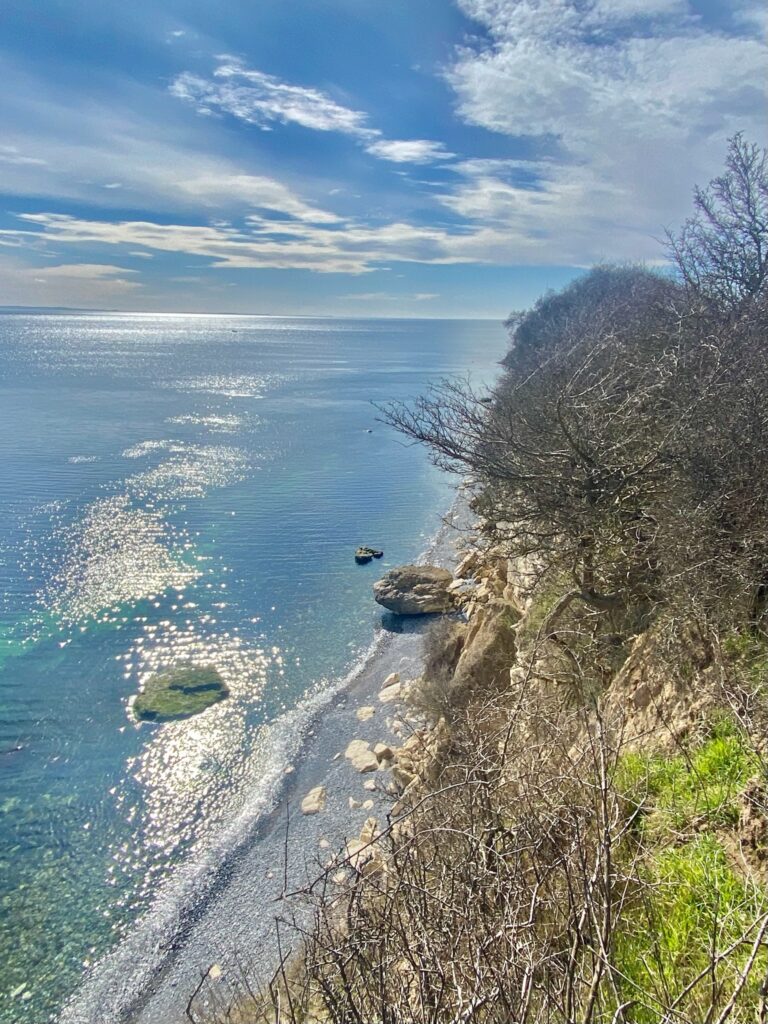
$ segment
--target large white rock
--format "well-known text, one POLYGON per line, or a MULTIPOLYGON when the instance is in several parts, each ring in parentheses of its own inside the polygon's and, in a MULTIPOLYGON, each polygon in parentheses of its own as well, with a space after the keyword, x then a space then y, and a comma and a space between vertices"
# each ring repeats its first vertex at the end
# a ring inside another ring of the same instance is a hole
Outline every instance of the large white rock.
POLYGON ((373 590, 375 601, 392 612, 405 615, 416 615, 446 612, 454 608, 454 602, 448 588, 453 578, 451 573, 444 569, 433 566, 404 565, 391 570, 380 580, 374 584, 373 590))
POLYGON ((379 701, 386 703, 400 699, 402 692, 402 684, 399 680, 388 685, 385 685, 379 694, 379 701))
POLYGON ((362 773, 377 771, 379 767, 379 763, 377 757, 371 749, 369 743, 361 740, 352 740, 348 745, 345 751, 345 756, 351 763, 353 768, 362 773))
POLYGON ((326 790, 324 786, 320 785, 310 790, 301 802, 301 810, 303 814, 308 815, 316 814, 324 810, 326 805, 326 790))

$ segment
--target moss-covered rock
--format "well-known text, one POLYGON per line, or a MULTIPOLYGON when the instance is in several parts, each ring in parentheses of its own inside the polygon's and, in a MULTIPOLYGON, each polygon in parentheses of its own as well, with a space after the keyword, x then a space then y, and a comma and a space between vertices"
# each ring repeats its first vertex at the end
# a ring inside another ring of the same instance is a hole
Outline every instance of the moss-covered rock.
POLYGON ((228 697, 230 693, 217 670, 211 666, 186 666, 153 676, 135 700, 132 707, 135 717, 140 721, 163 722, 186 718, 199 713, 208 707, 228 697))

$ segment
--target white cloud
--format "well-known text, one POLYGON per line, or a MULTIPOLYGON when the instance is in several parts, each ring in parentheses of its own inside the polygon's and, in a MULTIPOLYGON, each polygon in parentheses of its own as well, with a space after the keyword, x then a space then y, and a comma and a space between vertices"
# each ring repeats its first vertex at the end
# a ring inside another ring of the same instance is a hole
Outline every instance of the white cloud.
POLYGON ((333 226, 301 222, 279 224, 257 216, 249 217, 246 227, 164 224, 151 221, 103 221, 50 213, 20 214, 27 230, 17 236, 33 243, 61 246, 98 245, 141 247, 154 251, 180 253, 205 258, 209 266, 222 269, 257 268, 301 269, 327 273, 362 274, 394 261, 440 264, 482 261, 484 257, 479 250, 468 258, 459 250, 463 235, 438 228, 395 222, 373 227, 349 221, 333 226))
POLYGON ((442 199, 456 213, 498 230, 502 225, 534 242, 535 236, 549 241, 553 262, 562 256, 587 262, 601 255, 645 256, 664 225, 677 222, 689 210, 692 184, 705 182, 721 169, 728 136, 741 129, 757 140, 764 131, 766 49, 757 34, 731 34, 705 27, 680 0, 461 0, 461 8, 485 27, 490 40, 461 50, 446 76, 456 92, 459 114, 465 121, 508 136, 540 139, 540 151, 550 153, 549 162, 531 161, 527 180, 514 172, 522 167, 469 160, 456 167, 466 179, 442 199))
POLYGON ((454 154, 450 153, 442 143, 428 140, 390 140, 382 139, 366 146, 366 152, 385 160, 397 163, 406 163, 423 164, 451 158, 454 154))
POLYGON ((237 200, 251 207, 261 207, 302 220, 323 223, 333 223, 339 219, 333 214, 304 202, 279 181, 268 177, 234 173, 210 172, 190 178, 179 177, 176 184, 179 189, 206 204, 219 206, 226 202, 237 200))
POLYGON ((339 300, 345 300, 357 302, 359 301, 369 303, 382 301, 387 303, 394 302, 404 303, 430 301, 441 297, 436 293, 409 293, 403 294, 380 291, 374 291, 372 292, 359 292, 338 296, 339 300))
POLYGON ((293 123, 315 130, 340 132, 367 139, 374 134, 366 125, 366 115, 338 103, 320 90, 286 83, 271 75, 247 68, 235 61, 227 60, 216 68, 213 81, 185 72, 176 78, 170 87, 172 95, 191 103, 202 113, 225 112, 243 121, 267 128, 274 122, 286 124, 293 123))
MULTIPOLYGON (((120 280, 120 274, 133 274, 137 271, 106 264, 64 264, 47 267, 37 271, 38 275, 46 280, 54 278, 96 280, 108 279, 113 283, 120 280)), ((122 281, 122 284, 131 287, 137 287, 136 282, 122 281)))
POLYGON ((405 140, 384 139, 380 130, 368 126, 368 115, 341 104, 325 93, 315 88, 292 84, 260 71, 247 68, 233 58, 221 57, 222 62, 215 70, 211 80, 184 71, 170 85, 172 95, 192 104, 200 114, 225 113, 247 123, 269 130, 274 123, 295 124, 312 130, 345 134, 363 144, 367 152, 376 157, 390 162, 422 164, 453 157, 441 142, 421 139, 405 140))
POLYGON ((0 163, 2 163, 19 166, 45 166, 47 161, 43 159, 22 154, 16 146, 4 145, 0 145, 0 163))
POLYGON ((102 306, 106 307, 120 303, 126 295, 141 288, 140 283, 125 276, 136 273, 116 265, 100 264, 63 264, 45 267, 31 267, 14 260, 0 257, 0 304, 84 307, 102 306))

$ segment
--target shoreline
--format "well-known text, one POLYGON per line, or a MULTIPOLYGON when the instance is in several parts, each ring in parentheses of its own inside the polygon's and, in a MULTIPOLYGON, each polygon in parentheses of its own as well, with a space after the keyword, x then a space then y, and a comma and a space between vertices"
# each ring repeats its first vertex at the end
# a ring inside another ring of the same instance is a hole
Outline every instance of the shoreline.
MULTIPOLYGON (((368 816, 386 817, 394 798, 386 791, 390 773, 359 774, 342 755, 351 739, 397 744, 402 740, 390 729, 392 706, 380 703, 377 696, 386 677, 396 671, 404 680, 420 674, 423 658, 422 635, 434 617, 400 619, 385 612, 364 659, 341 680, 309 698, 273 726, 275 746, 289 748, 249 810, 233 822, 232 830, 242 829, 224 849, 207 852, 195 878, 178 877, 179 889, 163 907, 161 898, 138 922, 135 931, 95 966, 61 1010, 57 1021, 67 1024, 174 1024, 184 1019, 184 1009, 203 972, 216 964, 216 980, 223 993, 242 965, 258 963, 265 978, 279 960, 273 922, 280 913, 280 896, 320 873, 325 860, 358 834, 368 816), (299 805, 308 792, 320 784, 327 790, 326 808, 316 815, 303 815, 299 805), (376 708, 369 721, 358 721, 355 711, 366 704, 376 708), (375 791, 363 785, 373 779, 375 791)), ((456 540, 467 528, 468 509, 459 488, 433 539, 416 561, 433 561, 450 567, 456 564, 456 540)))

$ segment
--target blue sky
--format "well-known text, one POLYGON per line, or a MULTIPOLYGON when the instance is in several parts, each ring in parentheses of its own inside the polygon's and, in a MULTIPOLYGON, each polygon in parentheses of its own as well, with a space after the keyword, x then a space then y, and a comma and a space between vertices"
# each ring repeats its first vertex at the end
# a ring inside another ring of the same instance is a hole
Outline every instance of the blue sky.
POLYGON ((767 11, 753 0, 300 0, 3 0, 0 23, 3 100, 0 111, 0 304, 59 305, 122 309, 404 316, 503 316, 599 260, 663 261, 660 236, 690 213, 691 190, 721 170, 728 137, 738 130, 764 144, 767 11))

